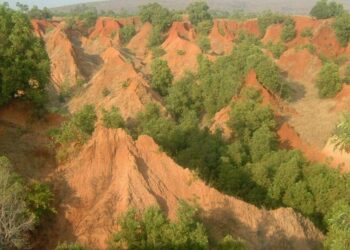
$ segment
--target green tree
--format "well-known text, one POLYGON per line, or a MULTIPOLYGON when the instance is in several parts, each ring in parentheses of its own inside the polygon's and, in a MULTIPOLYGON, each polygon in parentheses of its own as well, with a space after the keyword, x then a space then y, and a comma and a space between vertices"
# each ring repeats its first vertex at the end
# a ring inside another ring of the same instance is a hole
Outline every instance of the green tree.
POLYGON ((177 216, 177 222, 170 222, 158 207, 151 207, 145 210, 141 216, 138 216, 137 212, 133 209, 128 211, 120 220, 120 224, 121 230, 117 233, 115 233, 110 241, 110 250, 119 249, 126 246, 128 249, 143 250, 151 249, 168 250, 185 250, 189 249, 200 250, 208 249, 208 237, 203 225, 197 218, 198 208, 191 206, 185 202, 180 201, 177 216))
POLYGON ((84 246, 83 248, 79 243, 74 243, 62 242, 64 243, 59 243, 55 249, 56 250, 84 250, 84 246))
POLYGON ((136 32, 135 26, 133 25, 127 25, 123 26, 120 30, 120 33, 121 39, 124 44, 128 43, 132 38, 133 37, 135 36, 136 32))
POLYGON ((279 43, 274 44, 270 41, 266 46, 267 49, 270 50, 274 57, 274 58, 279 59, 281 56, 286 50, 287 49, 285 45, 284 44, 279 42, 279 43))
POLYGON ((103 123, 106 128, 123 128, 125 127, 125 123, 120 111, 117 107, 113 106, 112 107, 109 112, 108 111, 104 109, 102 111, 102 119, 103 123))
POLYGON ((341 151, 350 152, 350 115, 348 114, 343 114, 341 120, 337 125, 335 130, 334 135, 332 142, 335 143, 335 149, 340 149, 341 151))
POLYGON ((15 98, 23 98, 31 101, 40 108, 45 104, 47 95, 46 92, 46 85, 49 81, 50 75, 50 63, 43 41, 35 36, 28 16, 22 13, 10 9, 4 5, 0 5, 0 73, 0 106, 15 98))
POLYGON ((238 240, 234 239, 231 235, 226 235, 219 243, 218 250, 246 250, 247 248, 242 240, 238 240))
POLYGON ((316 86, 318 87, 319 95, 322 98, 327 98, 335 96, 342 88, 342 84, 339 75, 339 68, 336 64, 331 62, 326 62, 328 63, 325 63, 318 75, 317 80, 316 86))
POLYGON ((281 35, 281 40, 284 42, 288 42, 292 40, 296 37, 295 22, 291 17, 288 17, 284 22, 284 26, 281 35))
POLYGON ((209 12, 209 6, 204 2, 200 1, 198 2, 194 2, 189 5, 186 10, 189 16, 189 18, 192 24, 196 26, 201 22, 210 20, 211 22, 212 18, 212 17, 210 13, 209 12))
POLYGON ((199 47, 203 53, 208 53, 210 51, 211 47, 210 41, 209 41, 208 37, 204 36, 200 36, 197 40, 197 43, 199 47))
POLYGON ((346 12, 344 12, 344 13, 336 17, 335 21, 333 25, 335 32, 340 43, 343 47, 346 47, 348 44, 350 40, 350 13, 346 12))
POLYGON ((330 2, 327 0, 319 0, 311 10, 310 13, 310 15, 317 18, 318 19, 325 19, 340 15, 341 14, 344 12, 344 8, 342 4, 338 4, 335 2, 334 1, 330 2))
POLYGON ((348 202, 340 201, 335 204, 327 214, 325 219, 329 229, 325 243, 325 248, 331 250, 335 249, 340 250, 346 250, 350 248, 350 207, 348 202))
POLYGON ((168 94, 168 90, 169 88, 172 84, 173 79, 173 75, 166 61, 157 58, 155 59, 154 59, 151 65, 152 76, 151 79, 151 85, 153 89, 154 89, 161 94, 159 95, 165 96, 168 94))
POLYGON ((149 37, 148 44, 147 44, 150 48, 159 46, 160 45, 161 45, 164 39, 160 29, 158 26, 154 26, 152 29, 151 33, 149 37))
POLYGON ((149 3, 149 4, 141 6, 140 7, 139 15, 143 23, 144 22, 150 22, 153 26, 157 26, 161 32, 166 32, 174 20, 174 16, 172 12, 171 12, 166 8, 157 3, 149 3))
POLYGON ((257 19, 261 37, 265 36, 266 30, 270 25, 275 24, 283 23, 285 19, 285 16, 281 14, 277 13, 274 13, 270 11, 265 11, 259 15, 257 19))

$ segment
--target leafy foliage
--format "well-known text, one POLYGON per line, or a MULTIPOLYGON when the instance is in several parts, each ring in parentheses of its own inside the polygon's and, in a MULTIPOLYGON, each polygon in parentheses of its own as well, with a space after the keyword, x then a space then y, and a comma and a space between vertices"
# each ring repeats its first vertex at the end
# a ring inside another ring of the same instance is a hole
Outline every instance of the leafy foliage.
POLYGON ((198 40, 197 38, 197 43, 199 47, 203 53, 208 53, 210 51, 211 47, 210 41, 209 41, 208 37, 204 36, 199 36, 198 40))
POLYGON ((107 128, 123 128, 125 127, 125 123, 120 111, 117 107, 113 106, 112 107, 109 112, 108 110, 103 109, 102 112, 102 117, 103 125, 107 128))
POLYGON ((159 95, 166 96, 168 93, 168 89, 172 84, 173 79, 173 75, 166 61, 157 58, 155 59, 154 59, 151 65, 151 69, 152 73, 151 82, 150 82, 153 89, 154 89, 161 94, 159 95))
POLYGON ((317 18, 318 19, 325 19, 337 16, 343 13, 344 12, 344 8, 342 4, 338 4, 334 1, 329 2, 328 0, 319 0, 313 8, 311 9, 310 14, 312 16, 317 18))
POLYGON ((170 26, 172 23, 174 18, 173 13, 172 13, 166 8, 157 3, 149 3, 149 4, 141 6, 140 7, 139 15, 143 23, 144 22, 150 22, 152 25, 157 27, 160 31, 161 32, 167 31, 170 26))
POLYGON ((271 52, 276 59, 280 58, 281 55, 285 52, 287 48, 286 47, 283 43, 276 43, 274 44, 270 41, 266 46, 271 52))
POLYGON ((291 17, 287 17, 284 22, 284 26, 281 35, 281 40, 285 42, 288 42, 292 40, 296 37, 295 22, 291 17))
POLYGON ((350 40, 350 13, 346 12, 344 12, 344 13, 336 17, 335 21, 333 25, 335 32, 340 43, 343 47, 346 47, 348 44, 350 40))
POLYGON ((15 98, 23 98, 31 101, 37 106, 42 107, 46 101, 46 92, 45 88, 50 76, 50 63, 43 41, 35 36, 28 16, 18 11, 14 11, 3 5, 0 5, 0 35, 0 106, 15 98))
POLYGON ((135 26, 133 25, 127 25, 123 26, 120 30, 120 35, 123 43, 125 44, 129 42, 132 38, 133 37, 135 36, 136 32, 135 26))
POLYGON ((310 27, 305 27, 301 32, 301 36, 305 38, 307 37, 312 38, 313 36, 312 28, 310 27))
POLYGON ((151 33, 149 37, 148 43, 148 47, 153 48, 158 46, 161 45, 164 39, 164 38, 159 27, 158 26, 154 26, 152 29, 151 33))
POLYGON ((274 13, 270 11, 265 11, 259 15, 257 19, 258 21, 258 25, 260 30, 260 34, 263 38, 264 34, 265 36, 266 30, 270 25, 275 24, 283 23, 285 20, 285 16, 281 14, 277 13, 274 13))
POLYGON ((209 12, 209 7, 206 2, 199 1, 198 2, 194 2, 189 5, 186 10, 189 16, 189 18, 192 24, 196 26, 200 23, 204 21, 212 21, 212 17, 210 13, 209 12))
POLYGON ((84 250, 84 246, 83 248, 79 243, 74 243, 62 242, 64 243, 59 243, 57 247, 56 246, 55 250, 84 250))
POLYGON ((319 96, 323 98, 333 97, 334 96, 341 90, 342 86, 342 84, 339 75, 339 68, 336 64, 331 62, 327 62, 322 68, 318 75, 317 81, 317 85, 319 92, 319 96))
POLYGON ((46 216, 56 213, 56 211, 53 206, 54 198, 54 196, 51 190, 51 188, 48 184, 37 182, 32 182, 28 187, 28 193, 26 201, 30 210, 33 211, 34 216, 37 223, 41 221, 40 220, 46 216))
POLYGON ((337 126, 335 130, 333 141, 334 144, 335 142, 335 149, 340 149, 341 151, 350 152, 350 115, 348 114, 343 114, 341 120, 337 126))
POLYGON ((218 250, 243 250, 247 249, 243 241, 234 239, 231 235, 226 235, 219 243, 218 250))
POLYGON ((128 249, 143 250, 149 249, 180 250, 194 249, 195 250, 208 249, 208 237, 203 224, 197 219, 198 208, 191 206, 185 202, 181 201, 178 209, 176 222, 170 222, 161 211, 158 207, 149 207, 140 217, 135 210, 130 210, 122 217, 120 222, 121 230, 112 237, 109 248, 110 250, 119 249, 126 245, 128 249))
POLYGON ((329 232, 325 241, 325 249, 334 249, 345 250, 350 248, 350 205, 343 201, 339 201, 334 205, 328 213, 326 217, 326 221, 328 225, 329 232))
POLYGON ((91 135, 95 127, 95 123, 97 118, 94 106, 92 105, 84 105, 80 110, 75 113, 69 121, 63 122, 60 128, 51 131, 51 135, 56 143, 63 145, 66 145, 72 142, 84 143, 91 135))

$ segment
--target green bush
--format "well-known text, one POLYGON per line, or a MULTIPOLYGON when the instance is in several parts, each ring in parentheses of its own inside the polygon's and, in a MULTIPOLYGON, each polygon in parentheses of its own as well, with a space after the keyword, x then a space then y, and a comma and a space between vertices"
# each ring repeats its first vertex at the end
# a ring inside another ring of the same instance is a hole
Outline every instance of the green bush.
POLYGON ((284 44, 279 42, 274 44, 270 41, 266 46, 267 49, 270 50, 274 57, 275 58, 277 59, 280 58, 281 55, 285 52, 287 48, 284 44))
POLYGON ((171 222, 167 219, 162 211, 157 207, 151 207, 145 210, 140 217, 135 210, 130 210, 121 218, 120 223, 121 230, 117 233, 115 233, 110 241, 109 249, 113 250, 120 249, 126 246, 129 249, 141 250, 150 249, 186 250, 190 249, 199 250, 203 249, 204 250, 208 249, 208 237, 203 224, 198 219, 198 208, 191 206, 181 200, 179 206, 177 213, 177 221, 171 222))
POLYGON ((205 20, 200 22, 199 22, 196 27, 196 30, 199 35, 203 36, 207 36, 210 32, 213 26, 213 21, 211 20, 205 20))
POLYGON ((342 4, 338 4, 335 2, 334 1, 330 2, 327 0, 319 0, 313 8, 311 9, 310 14, 312 16, 317 18, 318 19, 326 19, 337 16, 343 13, 344 12, 344 8, 342 4))
POLYGON ((292 40, 296 37, 295 22, 291 17, 288 17, 284 22, 284 26, 281 35, 281 40, 284 42, 288 42, 292 40))
POLYGON ((342 88, 342 84, 339 75, 339 68, 335 63, 327 62, 322 68, 318 75, 317 79, 317 83, 316 85, 318 88, 319 96, 322 98, 327 98, 335 96, 342 88))
POLYGON ((153 47, 151 48, 152 54, 152 55, 154 58, 158 58, 166 54, 166 52, 160 47, 153 47))
POLYGON ((150 83, 152 88, 156 90, 161 96, 166 96, 168 93, 168 89, 172 84, 173 79, 173 75, 166 61, 157 58, 155 59, 154 59, 151 65, 152 76, 151 79, 150 83))
POLYGON ((39 223, 42 218, 49 215, 56 213, 56 211, 53 206, 54 199, 54 195, 51 190, 51 188, 48 184, 37 182, 32 182, 28 187, 27 193, 27 197, 26 201, 30 210, 31 210, 35 217, 36 222, 39 223))
POLYGON ((83 248, 78 242, 74 243, 62 242, 64 243, 59 243, 55 249, 56 250, 84 250, 84 246, 83 248))
POLYGON ((197 43, 199 47, 202 51, 204 53, 208 53, 210 50, 211 49, 211 45, 209 39, 205 36, 201 36, 197 39, 197 43))
POLYGON ((332 142, 335 144, 335 149, 340 149, 338 150, 344 151, 348 153, 350 152, 350 115, 348 114, 343 114, 340 122, 338 123, 334 132, 334 137, 332 142))
POLYGON ((344 201, 337 201, 328 213, 325 219, 328 226, 329 230, 327 237, 324 243, 326 249, 335 249, 344 250, 349 249, 350 245, 350 207, 348 203, 344 201))
POLYGON ((231 235, 226 235, 219 243, 218 250, 246 250, 247 248, 242 240, 238 240, 234 239, 231 235))
POLYGON ((164 32, 168 30, 174 19, 174 15, 166 8, 157 3, 149 3, 149 4, 141 6, 140 7, 139 15, 143 23, 144 22, 149 22, 154 26, 158 27, 158 28, 160 32, 164 32))
POLYGON ((47 100, 46 86, 50 78, 50 63, 49 58, 46 52, 44 42, 34 35, 33 28, 27 15, 18 11, 13 10, 0 3, 0 24, 1 22, 0 32, 1 36, 0 43, 0 105, 7 104, 12 98, 20 98, 29 100, 39 108, 43 107, 47 100))
POLYGON ((310 27, 305 27, 301 32, 301 36, 305 38, 308 37, 308 38, 312 38, 313 36, 312 28, 310 27))
POLYGON ((284 22, 286 17, 283 15, 278 13, 274 13, 270 11, 265 11, 259 15, 257 19, 261 37, 265 36, 266 30, 270 25, 275 24, 283 23, 284 22))
POLYGON ((74 141, 83 144, 91 135, 94 130, 97 118, 94 106, 92 105, 84 105, 82 109, 73 114, 72 118, 70 120, 63 122, 61 126, 57 129, 51 130, 50 133, 51 136, 55 142, 62 145, 66 145, 74 141))
POLYGON ((192 24, 196 26, 200 23, 204 21, 211 21, 212 19, 212 17, 210 13, 209 12, 209 7, 207 4, 207 3, 199 1, 200 2, 194 2, 189 5, 186 9, 187 12, 189 16, 189 18, 192 24))
POLYGON ((136 34, 136 30, 134 25, 124 25, 120 30, 120 35, 121 39, 124 44, 128 43, 135 35, 136 34))
POLYGON ((163 43, 164 39, 164 38, 159 27, 158 26, 154 26, 152 29, 151 33, 149 37, 148 43, 148 47, 152 48, 155 47, 159 46, 163 43))
POLYGON ((349 84, 350 84, 350 65, 348 65, 345 70, 345 75, 343 81, 344 83, 349 84))
POLYGON ((337 16, 333 25, 335 32, 340 43, 343 47, 346 47, 348 44, 350 40, 350 13, 346 12, 345 12, 341 15, 337 16))
POLYGON ((104 109, 102 111, 102 117, 103 125, 107 128, 123 128, 125 127, 125 123, 123 118, 120 113, 120 111, 117 107, 113 106, 110 110, 111 111, 108 111, 104 109))

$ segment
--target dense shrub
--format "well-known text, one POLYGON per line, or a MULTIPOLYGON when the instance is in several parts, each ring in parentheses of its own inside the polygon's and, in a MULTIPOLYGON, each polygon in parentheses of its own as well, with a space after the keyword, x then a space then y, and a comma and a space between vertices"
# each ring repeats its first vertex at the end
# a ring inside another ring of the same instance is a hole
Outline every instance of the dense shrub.
POLYGON ((318 75, 317 79, 317 83, 316 85, 318 88, 319 96, 323 98, 333 97, 334 96, 341 90, 342 86, 342 84, 339 75, 339 68, 336 64, 331 62, 327 62, 322 68, 318 75))
POLYGON ((344 8, 342 4, 338 4, 334 1, 329 2, 328 0, 319 0, 313 8, 311 9, 310 14, 312 16, 317 18, 318 19, 325 19, 337 16, 343 13, 344 12, 344 8))
POLYGON ((125 123, 120 111, 117 107, 113 106, 112 107, 109 111, 108 111, 104 109, 102 111, 102 117, 103 125, 107 128, 123 128, 125 127, 125 123))
POLYGON ((63 122, 61 126, 57 129, 50 131, 50 133, 55 142, 62 145, 66 145, 72 142, 84 143, 91 135, 95 127, 95 123, 97 118, 94 106, 92 105, 84 105, 80 110, 73 114, 70 120, 63 122))
POLYGON ((264 34, 265 36, 266 30, 270 25, 275 24, 283 23, 285 20, 285 16, 281 14, 277 13, 274 13, 270 11, 267 11, 260 14, 257 19, 260 32, 260 34, 263 38, 264 34))
POLYGON ((331 210, 327 214, 326 218, 326 222, 328 226, 329 231, 326 238, 325 243, 325 249, 335 249, 344 250, 349 249, 350 245, 350 207, 348 203, 343 201, 338 201, 340 202, 335 203, 331 210))
POLYGON ((204 225, 198 220, 198 208, 189 205, 181 200, 179 206, 177 213, 177 221, 173 222, 170 222, 159 208, 153 207, 146 209, 140 217, 135 210, 130 210, 121 218, 120 223, 121 230, 117 233, 115 233, 110 241, 109 249, 112 250, 127 246, 128 249, 142 250, 151 249, 188 250, 189 249, 200 250, 204 250, 208 249, 208 237, 204 225))
POLYGON ((46 85, 49 81, 50 77, 50 62, 43 41, 35 36, 28 16, 18 11, 15 11, 5 6, 0 4, 0 73, 0 106, 15 98, 23 98, 31 101, 40 108, 46 103, 46 85))
POLYGON ((284 42, 288 42, 292 40, 296 37, 295 22, 291 17, 287 17, 284 22, 284 26, 281 35, 281 40, 284 42))
POLYGON ((203 36, 199 36, 198 40, 197 38, 197 43, 199 47, 203 53, 207 53, 209 52, 211 48, 211 44, 209 39, 207 38, 209 37, 203 36))
POLYGON ((213 26, 213 21, 211 20, 204 20, 206 21, 201 21, 201 22, 197 24, 196 29, 197 33, 202 36, 207 36, 210 32, 213 26))
POLYGON ((340 122, 338 123, 334 133, 333 143, 335 143, 335 149, 338 149, 342 151, 350 152, 350 115, 348 114, 343 114, 343 115, 340 122))
POLYGON ((301 32, 301 36, 305 38, 308 37, 308 38, 312 38, 313 36, 312 28, 310 27, 305 27, 301 32))
POLYGON ((219 242, 218 246, 218 250, 246 250, 247 248, 242 240, 238 240, 234 239, 231 235, 227 235, 219 242))
POLYGON ((121 39, 124 44, 128 43, 132 38, 133 37, 135 36, 136 32, 135 26, 133 25, 127 25, 123 26, 120 30, 120 33, 121 39))
POLYGON ((84 246, 83 248, 79 243, 74 243, 62 242, 64 243, 59 243, 57 247, 56 246, 55 250, 84 250, 84 246))
POLYGON ((149 3, 149 4, 141 6, 140 7, 139 15, 143 23, 144 22, 150 22, 152 25, 157 27, 160 31, 160 32, 164 32, 168 30, 174 19, 173 13, 171 12, 166 8, 157 3, 149 3))
POLYGON ((186 10, 189 16, 189 18, 192 24, 196 26, 200 23, 204 21, 211 21, 212 19, 212 17, 210 13, 209 12, 209 6, 204 2, 193 2, 188 6, 186 10))
POLYGON ((274 57, 275 58, 277 59, 280 58, 281 55, 286 51, 287 47, 282 43, 276 43, 274 44, 270 41, 266 46, 267 49, 270 50, 274 57))
POLYGON ((168 93, 168 89, 172 84, 173 79, 173 75, 166 61, 157 58, 155 59, 154 59, 151 65, 152 76, 151 79, 150 83, 152 88, 156 90, 161 96, 166 96, 168 93))
POLYGON ((152 48, 161 45, 164 39, 164 38, 159 27, 158 26, 154 26, 152 29, 151 33, 149 37, 148 43, 148 47, 152 48))
POLYGON ((335 32, 340 43, 343 47, 346 47, 348 44, 350 40, 350 13, 346 12, 345 12, 341 15, 337 16, 333 25, 335 32))

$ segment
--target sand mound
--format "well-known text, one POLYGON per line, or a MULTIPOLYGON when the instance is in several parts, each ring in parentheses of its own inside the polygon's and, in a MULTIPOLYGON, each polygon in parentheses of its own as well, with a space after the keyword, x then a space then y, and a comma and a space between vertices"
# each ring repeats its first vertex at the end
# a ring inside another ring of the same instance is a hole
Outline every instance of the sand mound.
POLYGON ((74 111, 86 104, 95 104, 97 108, 108 108, 114 105, 115 106, 119 107, 122 114, 125 119, 132 117, 135 117, 138 112, 143 110, 146 104, 150 102, 154 102, 158 103, 156 94, 150 89, 147 83, 142 76, 137 73, 134 68, 120 52, 114 48, 110 47, 100 56, 104 61, 102 68, 95 74, 88 84, 87 89, 80 95, 72 99, 69 104, 69 110, 74 111))
POLYGON ((152 25, 151 24, 147 22, 141 27, 139 31, 130 41, 127 46, 127 48, 131 50, 138 58, 144 58, 147 53, 148 49, 148 47, 147 47, 150 34, 152 29, 152 25))
POLYGON ((282 70, 287 72, 290 79, 294 81, 301 82, 307 82, 312 83, 315 79, 322 66, 322 62, 317 56, 312 54, 306 49, 289 49, 284 53, 277 62, 277 64, 282 70))
POLYGON ((210 34, 209 33, 209 37, 211 44, 211 48, 214 53, 219 54, 229 53, 232 51, 234 38, 235 38, 235 32, 238 28, 238 24, 237 22, 225 20, 217 19, 218 20, 214 20, 214 24, 210 34))
POLYGON ((167 61, 170 68, 175 77, 178 78, 182 76, 184 72, 189 71, 196 71, 197 67, 197 57, 201 52, 200 48, 197 46, 193 40, 195 39, 194 30, 190 23, 186 22, 174 22, 172 26, 169 31, 169 34, 167 38, 164 42, 161 47, 165 50, 166 54, 162 57, 167 61))
POLYGON ((118 21, 113 18, 105 17, 101 17, 97 19, 95 26, 91 32, 88 37, 84 42, 83 46, 86 50, 88 52, 92 54, 98 54, 107 48, 112 46, 118 46, 121 42, 120 40, 119 31, 122 26, 118 21))
MULTIPOLYGON (((118 216, 128 208, 133 207, 143 209, 151 205, 157 204, 168 214, 170 218, 174 218, 178 200, 183 199, 190 201, 196 200, 203 210, 202 214, 205 222, 211 225, 214 234, 218 236, 223 232, 233 234, 247 241, 251 249, 280 249, 288 245, 292 249, 321 249, 322 234, 309 221, 293 211, 292 209, 284 208, 272 211, 260 210, 254 206, 220 193, 214 189, 207 186, 189 171, 180 167, 164 153, 162 153, 151 137, 142 135, 136 142, 122 130, 112 130, 98 127, 92 138, 83 148, 78 156, 69 164, 61 168, 71 193, 74 197, 63 199, 63 207, 58 216, 63 216, 67 222, 73 235, 90 246, 100 248, 105 246, 105 240, 116 227, 118 216)), ((63 222, 53 229, 61 235, 67 235, 68 231, 63 222)))
POLYGON ((345 50, 346 49, 342 48, 332 27, 332 20, 328 20, 322 24, 316 31, 311 41, 314 46, 315 46, 318 53, 324 55, 328 57, 334 57, 338 56, 344 52, 345 50))
POLYGON ((45 38, 47 51, 50 58, 51 64, 51 78, 55 85, 56 90, 63 84, 68 86, 72 86, 76 84, 77 78, 81 75, 78 68, 76 60, 76 55, 72 44, 63 29, 59 26, 54 30, 48 33, 45 38))
POLYGON ((263 43, 266 44, 271 41, 271 42, 276 43, 280 42, 281 40, 281 35, 283 28, 283 24, 275 24, 270 26, 269 26, 266 31, 264 38, 262 40, 263 43))

